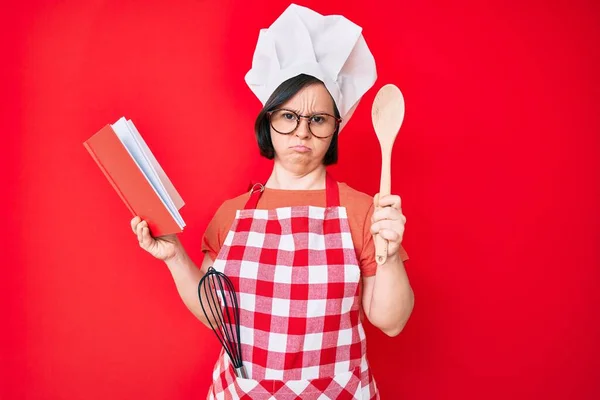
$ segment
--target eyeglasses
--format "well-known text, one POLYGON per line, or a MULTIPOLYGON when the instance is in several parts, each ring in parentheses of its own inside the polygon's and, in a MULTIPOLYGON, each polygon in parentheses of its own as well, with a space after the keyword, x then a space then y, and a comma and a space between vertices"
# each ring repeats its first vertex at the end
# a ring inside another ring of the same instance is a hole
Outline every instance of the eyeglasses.
POLYGON ((286 135, 293 133, 298 128, 301 118, 306 118, 309 130, 312 135, 318 138, 324 139, 333 135, 336 131, 342 119, 326 113, 319 113, 307 116, 300 115, 293 111, 285 109, 277 109, 267 113, 272 128, 278 133, 286 135))

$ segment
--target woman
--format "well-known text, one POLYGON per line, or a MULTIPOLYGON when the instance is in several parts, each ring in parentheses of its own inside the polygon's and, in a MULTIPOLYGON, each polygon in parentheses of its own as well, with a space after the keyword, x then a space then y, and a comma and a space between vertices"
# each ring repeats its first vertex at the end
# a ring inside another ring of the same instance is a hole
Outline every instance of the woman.
MULTIPOLYGON (((399 335, 412 312, 414 297, 404 266, 407 256, 401 244, 406 220, 401 211, 401 202, 398 196, 370 197, 332 179, 325 167, 337 162, 337 143, 342 121, 336 101, 324 80, 300 72, 287 78, 270 93, 256 121, 255 129, 261 154, 273 161, 273 170, 265 184, 223 203, 208 226, 202 244, 205 256, 199 269, 190 258, 175 235, 152 238, 146 222, 136 217, 130 223, 142 248, 167 264, 184 303, 205 325, 209 326, 198 299, 197 283, 210 266, 226 274, 234 282, 240 306, 242 356, 249 379, 237 378, 223 350, 216 363, 208 398, 239 398, 245 395, 254 399, 318 398, 323 394, 330 398, 379 398, 378 391, 366 357, 366 340, 361 320, 363 316, 389 336, 399 335), (389 241, 386 264, 376 266, 373 239, 375 233, 389 241)), ((351 112, 346 106, 344 113, 347 118, 351 112)))

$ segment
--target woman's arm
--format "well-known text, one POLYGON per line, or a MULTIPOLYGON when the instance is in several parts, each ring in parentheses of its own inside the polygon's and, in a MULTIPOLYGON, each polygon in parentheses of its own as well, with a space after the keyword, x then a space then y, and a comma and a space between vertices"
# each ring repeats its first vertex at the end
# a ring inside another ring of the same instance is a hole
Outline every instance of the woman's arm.
POLYGON ((401 210, 401 200, 399 196, 388 195, 381 198, 375 195, 374 202, 378 207, 372 216, 371 234, 378 234, 388 241, 388 250, 387 261, 382 265, 378 265, 375 276, 363 278, 363 289, 362 302, 364 311, 371 323, 390 336, 396 336, 402 331, 408 320, 414 307, 414 294, 400 255, 400 251, 406 219, 401 210))
POLYGON ((386 263, 377 267, 377 271, 375 276, 363 278, 363 290, 362 301, 364 312, 371 323, 390 336, 396 336, 402 331, 412 312, 414 305, 414 294, 400 256, 396 254, 388 257, 386 263))
POLYGON ((147 222, 136 216, 131 221, 131 225, 132 231, 136 234, 139 246, 146 251, 155 257, 165 262, 171 273, 180 296, 187 307, 197 318, 207 326, 211 327, 202 310, 198 296, 198 286, 201 278, 212 264, 212 259, 206 254, 200 269, 194 263, 188 255, 183 246, 176 235, 167 235, 160 237, 154 238, 150 233, 147 222))
MULTIPOLYGON (((210 327, 209 322, 203 312, 198 295, 198 286, 201 279, 213 263, 211 257, 206 253, 200 268, 198 268, 187 254, 184 248, 178 243, 179 248, 176 252, 175 256, 165 261, 166 264, 172 276, 179 294, 186 307, 206 326, 210 327)), ((200 291, 204 304, 207 304, 204 291, 200 291)))

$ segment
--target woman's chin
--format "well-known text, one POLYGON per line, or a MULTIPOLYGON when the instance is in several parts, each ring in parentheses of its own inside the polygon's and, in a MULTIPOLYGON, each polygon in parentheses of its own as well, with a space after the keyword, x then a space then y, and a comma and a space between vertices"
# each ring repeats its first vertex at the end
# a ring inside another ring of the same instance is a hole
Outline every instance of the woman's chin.
POLYGON ((287 169, 293 172, 303 172, 314 169, 315 165, 319 164, 317 160, 315 160, 311 153, 295 153, 289 155, 283 160, 280 159, 280 163, 287 169))

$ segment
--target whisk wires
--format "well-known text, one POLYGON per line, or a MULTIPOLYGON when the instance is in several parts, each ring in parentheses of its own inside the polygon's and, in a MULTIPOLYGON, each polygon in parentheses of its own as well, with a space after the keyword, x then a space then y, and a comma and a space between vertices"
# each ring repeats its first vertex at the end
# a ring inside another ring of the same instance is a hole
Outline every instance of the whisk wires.
POLYGON ((201 306, 210 326, 227 354, 232 362, 234 368, 238 369, 243 367, 240 337, 240 325, 239 308, 235 289, 230 279, 224 274, 211 267, 208 268, 207 272, 201 279, 198 286, 198 294, 201 306), (202 293, 208 304, 204 304, 202 293))

